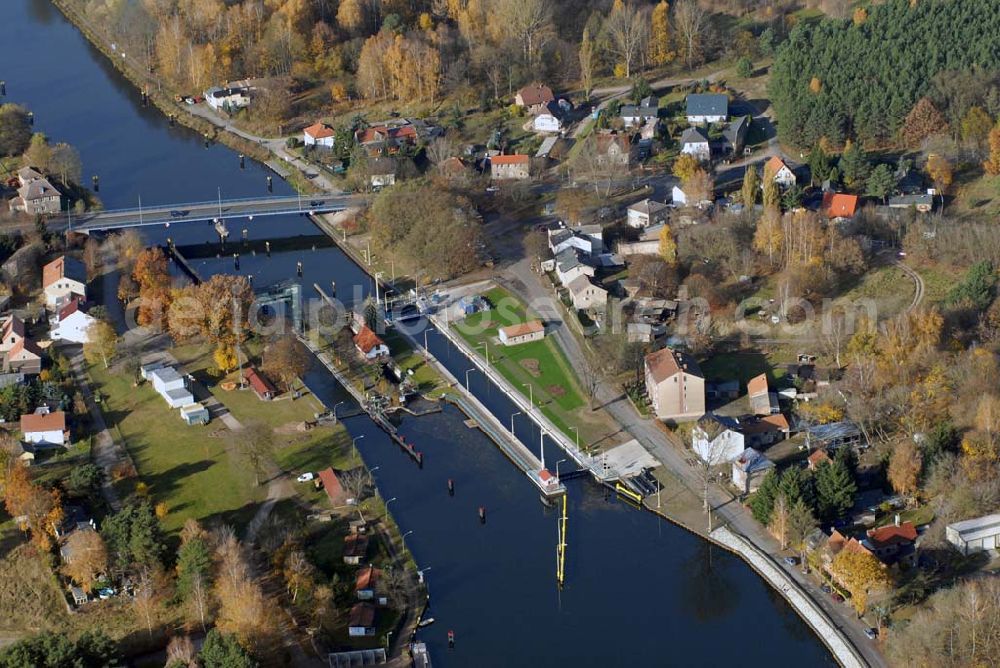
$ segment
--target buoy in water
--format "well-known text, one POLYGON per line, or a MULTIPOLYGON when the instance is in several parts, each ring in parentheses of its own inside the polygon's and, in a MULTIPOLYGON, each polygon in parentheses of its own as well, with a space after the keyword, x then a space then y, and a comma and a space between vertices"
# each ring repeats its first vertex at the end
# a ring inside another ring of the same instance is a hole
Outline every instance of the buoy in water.
POLYGON ((296 267, 297 275, 298 277, 302 277, 303 273, 302 261, 297 261, 297 269, 296 267))
POLYGON ((448 487, 449 496, 454 496, 455 494, 455 488, 453 479, 449 478, 447 483, 448 487))
POLYGON ((5 96, 6 94, 6 85, 5 81, 0 81, 0 96, 5 96))
POLYGON ((245 169, 245 158, 244 154, 240 153, 239 156, 240 165, 240 169, 245 169))
POLYGON ((478 510, 479 517, 481 524, 485 524, 486 522, 486 510, 484 506, 480 506, 478 510))
POLYGON ((267 190, 269 193, 273 192, 272 176, 268 175, 266 178, 267 182, 267 190))
POLYGON ((453 630, 449 630, 447 635, 448 639, 448 644, 449 648, 454 648, 455 644, 455 635, 453 630))
POLYGON ((265 245, 265 246, 267 257, 271 257, 271 251, 270 242, 266 240, 265 245))
POLYGON ((99 177, 97 175, 93 175, 92 178, 92 184, 94 192, 99 192, 100 185, 99 181, 99 177))
POLYGON ((234 266, 235 270, 239 271, 240 269, 240 264, 239 255, 238 251, 233 253, 234 262, 234 266))

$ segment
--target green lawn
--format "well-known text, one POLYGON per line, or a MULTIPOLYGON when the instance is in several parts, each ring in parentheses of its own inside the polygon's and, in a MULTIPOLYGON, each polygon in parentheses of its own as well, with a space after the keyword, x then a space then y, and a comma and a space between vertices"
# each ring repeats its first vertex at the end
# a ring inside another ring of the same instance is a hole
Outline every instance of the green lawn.
MULTIPOLYGON (((89 369, 94 385, 105 397, 103 408, 109 428, 123 439, 135 462, 141 481, 149 486, 152 501, 166 503, 168 512, 162 523, 167 532, 177 532, 188 517, 215 524, 232 524, 240 528, 252 517, 264 495, 265 487, 255 487, 252 470, 225 450, 227 429, 217 419, 204 426, 186 426, 175 409, 170 409, 148 383, 133 389, 131 379, 110 374, 98 364, 89 369)), ((121 489, 126 490, 132 485, 124 484, 121 489)))
POLYGON ((874 268, 864 274, 856 284, 838 298, 837 302, 848 306, 858 300, 872 300, 876 305, 879 320, 893 317, 910 305, 914 294, 914 285, 912 280, 897 267, 889 265, 874 268))
POLYGON ((707 360, 699 362, 706 379, 713 380, 725 380, 739 378, 742 392, 745 388, 747 381, 763 372, 767 373, 770 382, 776 381, 785 375, 784 369, 775 368, 767 356, 761 353, 721 353, 713 356, 707 360))
MULTIPOLYGON (((531 396, 547 417, 569 438, 575 438, 575 433, 568 427, 580 424, 579 416, 574 413, 585 408, 586 402, 572 369, 559 346, 550 338, 509 347, 503 346, 497 340, 499 328, 529 320, 524 306, 506 291, 495 287, 484 295, 491 303, 501 307, 468 316, 461 325, 454 329, 485 358, 486 343, 489 343, 489 362, 525 397, 531 396)), ((581 424, 581 438, 586 438, 586 427, 581 424)))

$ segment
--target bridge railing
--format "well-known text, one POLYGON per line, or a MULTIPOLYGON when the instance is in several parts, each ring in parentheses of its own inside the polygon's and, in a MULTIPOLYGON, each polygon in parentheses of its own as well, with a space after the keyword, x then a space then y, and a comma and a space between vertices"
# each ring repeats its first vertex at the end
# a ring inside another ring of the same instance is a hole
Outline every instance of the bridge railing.
MULTIPOLYGON (((248 203, 255 203, 264 204, 269 203, 296 202, 301 204, 300 210, 310 210, 309 202, 319 200, 326 202, 330 200, 349 197, 349 195, 329 195, 315 194, 306 197, 292 196, 255 197, 227 199, 221 199, 221 206, 248 203)), ((219 200, 206 200, 208 201, 167 204, 154 204, 149 206, 115 209, 108 209, 89 212, 87 214, 113 215, 143 212, 152 214, 158 211, 180 210, 188 208, 216 207, 220 206, 219 200)))

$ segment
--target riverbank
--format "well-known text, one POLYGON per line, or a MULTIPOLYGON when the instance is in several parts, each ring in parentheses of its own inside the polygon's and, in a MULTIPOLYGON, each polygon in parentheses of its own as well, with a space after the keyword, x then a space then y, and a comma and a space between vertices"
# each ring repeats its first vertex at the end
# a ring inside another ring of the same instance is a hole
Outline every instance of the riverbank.
POLYGON ((74 25, 93 47, 103 54, 111 65, 135 87, 138 93, 170 119, 202 135, 206 141, 219 142, 267 166, 296 189, 304 194, 318 191, 298 168, 283 169, 275 162, 276 157, 271 150, 260 142, 253 141, 192 112, 188 105, 176 103, 174 96, 177 92, 163 89, 162 82, 142 72, 141 68, 126 54, 121 51, 66 0, 51 0, 52 4, 74 25))

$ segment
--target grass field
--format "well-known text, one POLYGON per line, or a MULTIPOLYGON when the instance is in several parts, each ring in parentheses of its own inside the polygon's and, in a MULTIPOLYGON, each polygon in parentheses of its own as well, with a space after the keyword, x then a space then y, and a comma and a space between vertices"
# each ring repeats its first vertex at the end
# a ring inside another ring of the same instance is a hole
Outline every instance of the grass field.
POLYGON ((462 337, 485 358, 486 344, 489 344, 489 361, 524 397, 531 397, 553 424, 569 438, 575 439, 576 435, 571 426, 578 427, 581 441, 592 442, 607 435, 606 425, 588 410, 583 390, 579 385, 573 370, 560 347, 550 338, 509 347, 500 344, 497 338, 500 327, 524 322, 530 319, 523 305, 502 288, 495 288, 484 295, 493 305, 502 304, 502 307, 471 315, 465 319, 462 326, 455 327, 462 337))
POLYGON ((226 450, 226 428, 218 420, 203 426, 186 426, 175 409, 170 409, 159 395, 146 383, 134 389, 130 378, 112 375, 98 365, 89 369, 96 388, 105 396, 104 411, 109 428, 123 439, 135 462, 141 480, 149 486, 152 500, 167 504, 168 512, 162 524, 168 532, 177 531, 189 516, 208 523, 242 526, 252 517, 264 495, 264 488, 255 488, 252 471, 226 450))
POLYGON ((701 368, 707 380, 724 380, 738 378, 741 384, 741 392, 745 391, 747 381, 763 372, 767 373, 769 381, 773 382, 785 376, 784 369, 776 368, 768 356, 762 353, 722 353, 713 356, 709 359, 700 363, 701 368))
POLYGON ((914 285, 912 280, 898 268, 894 266, 888 265, 871 269, 853 287, 838 298, 837 302, 848 304, 860 299, 873 300, 876 305, 879 319, 892 318, 910 305, 914 294, 914 285))

